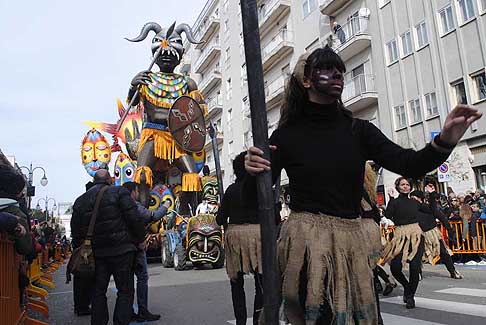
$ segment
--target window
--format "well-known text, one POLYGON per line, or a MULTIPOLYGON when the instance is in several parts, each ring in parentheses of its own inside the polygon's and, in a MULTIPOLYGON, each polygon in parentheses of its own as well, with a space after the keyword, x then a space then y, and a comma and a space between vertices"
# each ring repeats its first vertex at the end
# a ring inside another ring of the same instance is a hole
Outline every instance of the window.
POLYGON ((452 7, 449 3, 446 7, 439 11, 439 14, 441 22, 441 28, 442 34, 445 34, 454 29, 454 23, 453 16, 452 7))
POLYGON ((228 32, 229 28, 229 21, 227 18, 224 23, 224 32, 228 32))
POLYGON ((304 19, 306 17, 313 11, 317 8, 317 0, 303 0, 302 5, 303 11, 303 15, 304 19))
POLYGON ((452 86, 454 90, 454 94, 456 99, 456 103, 459 104, 467 104, 467 97, 464 82, 465 81, 461 80, 452 85, 452 86))
POLYGON ((483 13, 486 12, 486 0, 481 0, 481 9, 483 13))
POLYGON ((417 38, 417 48, 419 49, 425 46, 429 43, 428 38, 427 30, 425 22, 422 22, 415 27, 417 38))
POLYGON ((398 51, 396 41, 394 38, 393 40, 392 40, 386 44, 388 57, 388 64, 390 64, 398 60, 398 51))
POLYGON ((412 32, 408 31, 401 35, 402 51, 402 53, 403 57, 408 55, 412 53, 412 40, 411 33, 412 32))
POLYGON ((435 92, 432 92, 425 95, 426 109, 427 113, 427 117, 431 117, 439 114, 438 108, 437 105, 436 95, 435 92))
POLYGON ((458 1, 459 9, 461 16, 462 22, 464 23, 468 21, 474 17, 475 15, 474 5, 473 0, 456 0, 458 1))
POLYGON ((232 109, 230 109, 232 108, 228 109, 227 114, 227 129, 230 130, 231 130, 232 126, 231 124, 232 122, 232 109))
POLYGON ((226 82, 227 94, 227 100, 230 100, 232 96, 232 82, 230 77, 229 80, 228 78, 226 82))
POLYGON ((233 156, 233 140, 230 140, 228 143, 228 152, 230 157, 233 156))
POLYGON ((482 71, 480 74, 473 76, 473 80, 476 92, 476 96, 477 100, 481 100, 486 99, 486 72, 482 71))
POLYGON ((422 116, 420 104, 420 99, 410 100, 409 103, 410 111, 411 123, 414 124, 422 121, 422 116))
POLYGON ((226 63, 229 59, 230 57, 230 47, 228 47, 227 49, 226 47, 225 54, 225 61, 226 63))
POLYGON ((407 123, 405 109, 404 105, 400 105, 395 107, 394 108, 396 128, 396 129, 400 129, 401 128, 406 127, 407 123))

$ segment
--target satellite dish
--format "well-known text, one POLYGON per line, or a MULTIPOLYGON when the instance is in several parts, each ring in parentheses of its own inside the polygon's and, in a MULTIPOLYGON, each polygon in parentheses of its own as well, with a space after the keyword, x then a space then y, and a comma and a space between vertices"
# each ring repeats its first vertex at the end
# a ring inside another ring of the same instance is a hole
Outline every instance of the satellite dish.
POLYGON ((366 8, 362 8, 358 11, 358 15, 361 17, 369 18, 367 17, 369 17, 371 12, 370 9, 366 8))

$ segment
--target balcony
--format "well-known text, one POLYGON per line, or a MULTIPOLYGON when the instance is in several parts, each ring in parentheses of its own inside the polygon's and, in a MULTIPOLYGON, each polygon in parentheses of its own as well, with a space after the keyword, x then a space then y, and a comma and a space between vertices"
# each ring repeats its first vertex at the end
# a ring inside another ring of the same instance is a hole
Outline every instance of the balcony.
POLYGON ((268 43, 263 47, 262 52, 263 70, 265 72, 271 68, 275 64, 284 58, 288 55, 293 52, 294 48, 293 41, 293 34, 289 31, 285 29, 279 31, 277 35, 268 43))
POLYGON ((208 98, 207 100, 208 114, 207 118, 211 118, 222 112, 223 105, 223 101, 222 96, 221 94, 213 98, 208 98))
POLYGON ((266 106, 268 110, 272 108, 276 105, 281 102, 284 97, 285 89, 285 76, 281 76, 276 79, 267 85, 265 87, 266 106))
POLYGON ((352 57, 363 51, 371 46, 371 36, 368 32, 368 26, 369 18, 363 17, 354 17, 348 21, 334 32, 331 32, 329 40, 333 49, 339 54, 343 61, 347 61, 352 57))
POLYGON ((215 58, 219 57, 221 53, 221 49, 220 45, 219 38, 215 38, 211 43, 206 46, 204 50, 201 54, 195 65, 195 73, 200 73, 204 72, 205 68, 206 70, 210 64, 215 58))
POLYGON ((332 16, 342 8, 352 1, 353 0, 319 0, 319 2, 320 10, 323 15, 332 16))
POLYGON ((353 78, 345 83, 342 98, 345 107, 349 110, 353 112, 357 112, 373 104, 377 104, 378 100, 378 93, 375 86, 375 76, 370 74, 362 74, 353 78))
POLYGON ((276 20, 284 14, 290 12, 291 0, 271 0, 259 8, 258 13, 259 27, 260 31, 260 35, 264 35, 271 27, 276 20))
POLYGON ((220 24, 220 19, 219 15, 217 16, 213 15, 209 17, 201 24, 196 32, 196 39, 204 41, 204 43, 195 45, 195 48, 200 50, 201 49, 205 47, 206 43, 210 38, 215 31, 219 28, 220 24))
POLYGON ((216 68, 204 78, 203 79, 199 86, 199 90, 204 94, 202 95, 209 93, 207 92, 216 86, 221 83, 222 79, 221 72, 220 70, 216 68))

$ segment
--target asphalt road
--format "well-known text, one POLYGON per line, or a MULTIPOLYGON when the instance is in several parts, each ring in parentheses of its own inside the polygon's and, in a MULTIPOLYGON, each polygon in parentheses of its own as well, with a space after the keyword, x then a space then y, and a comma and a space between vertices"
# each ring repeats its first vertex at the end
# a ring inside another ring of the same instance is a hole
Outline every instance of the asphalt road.
MULTIPOLYGON (((403 324, 418 324, 422 325, 445 324, 453 324, 482 325, 486 324, 486 266, 456 266, 465 276, 464 280, 451 280, 442 264, 434 267, 424 266, 424 280, 419 285, 416 301, 417 308, 408 311, 401 300, 403 292, 398 286, 389 297, 384 297, 381 301, 383 317, 386 325, 403 324)), ((195 324, 222 325, 234 324, 229 283, 224 269, 216 270, 209 269, 199 270, 178 271, 163 268, 160 264, 149 264, 149 308, 151 312, 163 314, 161 320, 155 322, 137 323, 141 324, 195 324)), ((73 314, 72 287, 64 284, 64 269, 60 269, 55 275, 56 288, 51 290, 48 299, 50 310, 49 324, 65 325, 70 324, 89 325, 90 321, 89 317, 77 317, 73 314)), ((254 282, 249 276, 246 281, 248 315, 252 314, 254 282)), ((116 294, 112 281, 108 294, 108 301, 110 308, 110 318, 116 294)))

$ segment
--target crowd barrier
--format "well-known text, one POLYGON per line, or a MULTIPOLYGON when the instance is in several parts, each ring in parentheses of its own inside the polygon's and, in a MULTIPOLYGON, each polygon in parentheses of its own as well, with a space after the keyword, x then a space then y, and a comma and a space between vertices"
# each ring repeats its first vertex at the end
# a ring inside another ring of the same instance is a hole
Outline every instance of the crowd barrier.
MULTIPOLYGON (((475 224, 476 230, 476 237, 471 237, 469 229, 470 225, 468 223, 466 230, 468 231, 464 231, 464 225, 462 221, 449 221, 454 234, 452 237, 456 238, 455 243, 450 243, 448 239, 448 232, 442 224, 440 224, 440 229, 443 235, 444 240, 447 243, 454 254, 486 254, 486 222, 479 220, 475 224)), ((382 227, 382 237, 385 241, 389 241, 393 236, 395 226, 390 226, 387 228, 382 227)))
POLYGON ((0 325, 47 325, 47 323, 36 319, 29 316, 29 312, 38 312, 46 318, 49 318, 49 310, 46 300, 48 294, 47 290, 41 287, 54 288, 52 275, 64 262, 64 258, 68 255, 61 245, 48 245, 28 266, 21 256, 15 253, 14 243, 1 233, 0 236, 0 325), (23 304, 19 286, 19 271, 23 269, 29 278, 30 282, 25 291, 23 304), (49 250, 53 251, 53 259, 49 260, 49 250))

